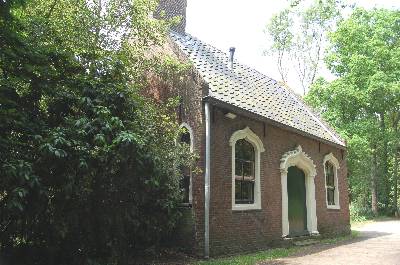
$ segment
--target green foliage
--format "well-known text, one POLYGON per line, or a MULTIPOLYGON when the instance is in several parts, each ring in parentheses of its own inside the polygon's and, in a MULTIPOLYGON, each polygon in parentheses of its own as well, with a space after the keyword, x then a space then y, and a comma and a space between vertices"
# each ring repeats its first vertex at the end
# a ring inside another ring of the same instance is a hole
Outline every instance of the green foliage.
POLYGON ((273 39, 272 47, 273 51, 286 50, 290 51, 293 39, 293 34, 290 30, 290 27, 293 22, 293 18, 290 15, 290 9, 285 9, 280 13, 276 14, 272 17, 270 22, 267 26, 267 30, 273 39))
POLYGON ((357 202, 354 202, 350 204, 350 216, 351 222, 363 222, 369 219, 372 219, 374 215, 370 207, 363 205, 358 204, 357 202))
POLYGON ((398 172, 394 170, 398 161, 396 161, 398 146, 400 142, 399 128, 400 106, 400 76, 399 72, 400 62, 400 12, 381 9, 376 9, 369 11, 362 9, 355 9, 352 15, 347 19, 340 22, 336 31, 330 33, 330 40, 331 44, 326 59, 328 67, 338 78, 330 83, 321 79, 316 81, 306 98, 307 102, 319 111, 342 135, 347 140, 348 152, 347 156, 351 199, 354 205, 353 210, 355 218, 360 215, 371 214, 364 209, 372 207, 375 212, 378 207, 388 212, 392 204, 393 209, 397 208, 396 197, 398 172))
POLYGON ((340 13, 342 6, 341 1, 333 0, 317 0, 309 2, 305 1, 292 1, 287 8, 274 15, 267 26, 265 31, 269 36, 272 42, 269 52, 276 55, 278 68, 283 82, 287 82, 288 74, 290 70, 295 70, 299 81, 303 87, 304 95, 308 90, 310 85, 314 82, 320 67, 321 60, 324 53, 325 44, 327 37, 326 33, 334 28, 337 21, 341 18, 340 13))
MULTIPOLYGON (((144 55, 151 46, 161 44, 169 22, 152 20, 147 14, 156 7, 155 1, 108 1, 102 5, 102 1, 47 1, 35 0, 24 3, 20 1, 1 1, 9 10, 1 13, 0 28, 0 166, 1 170, 0 187, 0 252, 19 258, 24 264, 127 264, 128 259, 144 249, 158 244, 173 228, 180 215, 177 206, 182 196, 179 186, 179 167, 194 161, 187 147, 174 145, 178 129, 173 117, 175 104, 157 105, 142 96, 146 71, 152 70, 155 59, 144 55)), ((165 66, 174 65, 164 72, 173 73, 178 66, 169 59, 165 66)))

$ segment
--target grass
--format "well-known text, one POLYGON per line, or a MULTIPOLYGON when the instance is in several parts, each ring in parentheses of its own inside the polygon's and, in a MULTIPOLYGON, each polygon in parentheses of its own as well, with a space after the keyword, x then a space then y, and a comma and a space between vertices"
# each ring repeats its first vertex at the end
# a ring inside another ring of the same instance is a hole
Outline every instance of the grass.
POLYGON ((397 219, 393 217, 383 216, 379 216, 375 217, 366 218, 363 220, 355 220, 357 221, 351 220, 351 225, 352 229, 356 229, 361 227, 365 225, 366 224, 375 222, 380 221, 397 220, 397 219))
POLYGON ((262 251, 254 253, 241 255, 225 258, 209 259, 211 260, 197 262, 196 265, 252 265, 257 263, 257 262, 270 260, 280 258, 287 257, 292 254, 293 254, 305 247, 292 247, 290 248, 279 248, 262 251))
POLYGON ((349 235, 342 236, 331 238, 325 238, 321 240, 320 239, 320 244, 333 244, 344 241, 350 240, 356 238, 360 235, 360 232, 355 230, 351 230, 351 234, 349 235))
MULTIPOLYGON (((252 265, 262 261, 266 261, 275 259, 280 258, 284 258, 303 250, 308 247, 293 246, 288 248, 278 248, 247 254, 240 255, 229 257, 212 259, 200 261, 194 264, 197 265, 252 265)), ((349 240, 355 238, 359 236, 359 231, 352 231, 350 235, 331 238, 320 239, 318 244, 334 244, 340 242, 349 240)))

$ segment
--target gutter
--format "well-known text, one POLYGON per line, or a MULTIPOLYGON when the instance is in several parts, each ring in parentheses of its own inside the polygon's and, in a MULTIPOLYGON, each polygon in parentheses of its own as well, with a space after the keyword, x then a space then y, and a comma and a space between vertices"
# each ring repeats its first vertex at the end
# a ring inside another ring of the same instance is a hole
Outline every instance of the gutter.
POLYGON ((210 120, 210 103, 206 101, 205 104, 205 114, 206 132, 206 136, 205 169, 205 183, 204 181, 205 203, 204 213, 205 218, 204 223, 205 227, 204 232, 205 230, 204 239, 204 257, 209 259, 209 219, 210 197, 210 130, 211 125, 210 120))

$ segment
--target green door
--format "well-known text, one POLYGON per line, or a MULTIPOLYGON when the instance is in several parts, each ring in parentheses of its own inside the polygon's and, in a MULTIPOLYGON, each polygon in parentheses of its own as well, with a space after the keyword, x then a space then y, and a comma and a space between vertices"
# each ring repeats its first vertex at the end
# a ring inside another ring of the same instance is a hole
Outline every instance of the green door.
POLYGON ((305 180, 305 176, 304 172, 300 169, 296 167, 290 167, 288 170, 287 184, 288 196, 288 208, 289 228, 289 232, 290 236, 298 236, 307 234, 307 220, 306 197, 305 180))

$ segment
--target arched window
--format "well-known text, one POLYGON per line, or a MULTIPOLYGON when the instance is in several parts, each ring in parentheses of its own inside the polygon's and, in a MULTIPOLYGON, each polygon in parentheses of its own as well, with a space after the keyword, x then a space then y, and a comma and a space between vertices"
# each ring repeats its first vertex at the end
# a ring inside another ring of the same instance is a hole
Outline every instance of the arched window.
POLYGON ((255 169, 255 153, 254 148, 251 143, 244 139, 241 139, 236 142, 235 151, 235 204, 254 204, 255 169))
MULTIPOLYGON (((182 169, 181 167, 181 175, 182 175, 180 183, 180 187, 183 193, 183 201, 181 201, 185 204, 189 204, 189 206, 192 202, 192 172, 191 168, 187 167, 183 167, 182 169)), ((179 143, 188 145, 189 148, 192 153, 193 149, 193 139, 191 127, 188 124, 184 123, 180 126, 180 133, 178 139, 179 143)))
POLYGON ((263 144, 256 134, 254 134, 247 126, 245 129, 234 132, 230 139, 230 144, 232 148, 232 210, 240 210, 261 209, 260 177, 260 155, 264 150, 263 144))
POLYGON ((338 160, 334 157, 332 153, 329 154, 324 157, 324 170, 325 176, 326 198, 326 203, 328 208, 334 209, 338 209, 340 208, 339 201, 339 195, 338 182, 337 171, 339 168, 339 164, 338 160))

